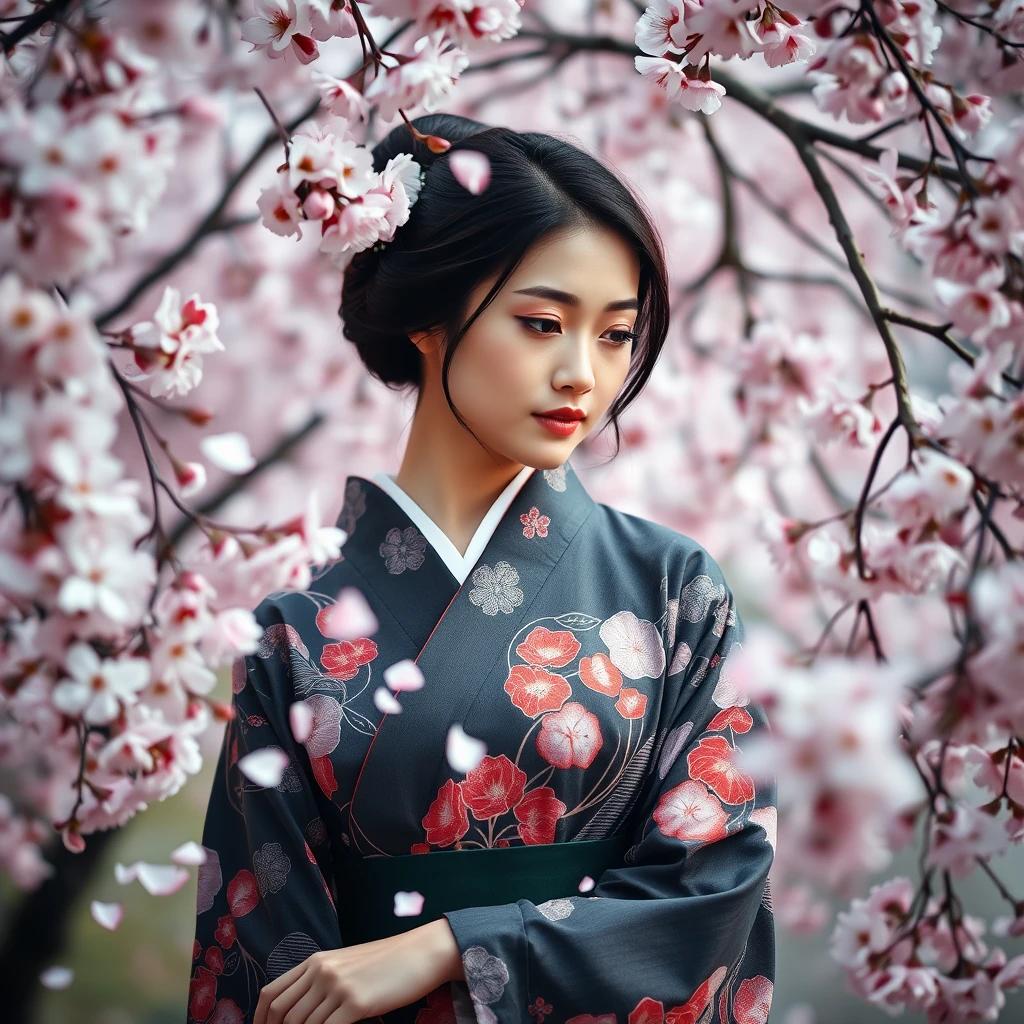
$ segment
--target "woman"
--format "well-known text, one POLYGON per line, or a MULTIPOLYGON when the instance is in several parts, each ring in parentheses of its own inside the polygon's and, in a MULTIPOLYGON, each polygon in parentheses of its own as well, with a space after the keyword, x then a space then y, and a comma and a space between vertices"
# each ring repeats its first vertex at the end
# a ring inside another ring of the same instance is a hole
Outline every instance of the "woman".
POLYGON ((232 680, 236 715, 226 731, 204 830, 189 1020, 347 1024, 352 1021, 482 1024, 767 1020, 774 977, 774 932, 767 878, 774 851, 774 787, 739 770, 735 748, 767 727, 765 715, 729 682, 728 655, 744 634, 734 597, 717 563, 693 538, 592 500, 570 464, 569 455, 607 413, 618 440, 617 417, 645 385, 667 334, 668 287, 658 235, 630 190, 600 163, 568 143, 540 133, 515 133, 446 114, 415 119, 417 130, 452 140, 450 151, 435 157, 400 124, 373 151, 376 170, 406 151, 428 170, 409 220, 386 245, 355 254, 346 270, 339 316, 370 372, 390 387, 416 389, 416 408, 398 475, 348 476, 338 525, 348 533, 339 560, 318 568, 308 591, 271 593, 255 612, 266 632, 258 652, 239 661, 232 680), (326 613, 345 586, 359 590, 380 624, 371 635, 339 640, 326 613), (261 788, 239 770, 238 758, 268 746, 283 749, 289 761, 279 785, 261 788), (472 196, 454 178, 449 157, 463 147, 486 154, 492 172, 488 189, 472 196), (381 712, 374 697, 386 668, 412 661, 424 685, 396 690, 400 707, 381 712), (483 760, 451 764, 453 726, 484 744, 483 760), (313 729, 292 735, 290 709, 298 700, 310 707, 313 729), (424 898, 418 914, 404 912, 409 892, 424 898))

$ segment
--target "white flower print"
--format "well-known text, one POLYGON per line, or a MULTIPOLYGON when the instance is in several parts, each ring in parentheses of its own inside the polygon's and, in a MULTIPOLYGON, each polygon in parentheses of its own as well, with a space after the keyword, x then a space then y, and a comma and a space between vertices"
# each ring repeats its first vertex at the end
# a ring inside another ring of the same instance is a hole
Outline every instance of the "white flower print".
POLYGON ((558 921, 570 916, 575 908, 571 898, 553 898, 536 905, 537 910, 550 921, 558 921))
POLYGON ((666 657, 659 630, 651 621, 639 618, 631 611, 623 610, 607 618, 598 630, 601 638, 608 648, 611 661, 624 675, 631 679, 661 676, 666 664, 666 657))
POLYGON ((427 540, 413 525, 403 530, 396 527, 389 530, 384 541, 379 545, 379 553, 384 559, 388 572, 397 575, 407 570, 416 570, 424 563, 427 540))
POLYGON ((217 850, 204 846, 206 857, 205 861, 198 867, 197 876, 197 892, 196 905, 197 913, 202 913, 208 910, 213 906, 215 898, 222 885, 222 873, 217 850))
POLYGON ((253 855, 253 865, 258 887, 262 896, 278 892, 285 886, 291 865, 290 859, 284 851, 280 843, 269 842, 262 845, 253 855))
POLYGON ((685 620, 696 623, 704 621, 712 601, 721 601, 725 596, 725 590, 723 585, 717 584, 707 575, 701 574, 688 582, 680 594, 678 612, 685 620))
POLYGON ((483 563, 474 570, 471 577, 474 587, 470 590, 469 597, 471 603, 481 608, 485 614, 493 616, 500 611, 508 615, 523 602, 524 594, 518 585, 520 576, 516 569, 503 559, 493 568, 483 563))
POLYGON ((542 471, 544 479, 553 490, 563 493, 566 489, 566 468, 564 464, 551 470, 546 469, 542 471))
POLYGON ((468 948, 462 955, 462 962, 467 985, 472 999, 484 1004, 494 1003, 501 997, 510 977, 507 966, 501 958, 491 955, 483 946, 475 945, 468 948))
POLYGON ((683 670, 689 663, 692 656, 692 652, 688 644, 684 641, 680 641, 675 650, 667 674, 670 676, 683 670))

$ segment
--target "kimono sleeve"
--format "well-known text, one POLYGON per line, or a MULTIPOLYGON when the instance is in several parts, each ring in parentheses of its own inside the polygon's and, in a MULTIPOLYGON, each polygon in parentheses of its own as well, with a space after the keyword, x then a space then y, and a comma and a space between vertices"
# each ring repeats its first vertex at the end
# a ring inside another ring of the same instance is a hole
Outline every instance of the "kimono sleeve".
POLYGON ((208 804, 202 838, 208 859, 199 869, 193 961, 187 1008, 187 1024, 216 1020, 253 1021, 261 987, 317 951, 343 946, 332 892, 312 847, 316 847, 327 865, 325 828, 303 751, 291 735, 288 714, 292 690, 289 672, 275 651, 267 658, 249 654, 233 664, 232 682, 234 717, 226 726, 208 804), (259 785, 238 768, 239 758, 269 748, 282 750, 289 759, 278 785, 259 785))
POLYGON ((758 1024, 767 1020, 774 986, 775 941, 767 874, 774 859, 776 779, 754 779, 738 770, 736 748, 769 726, 762 706, 747 701, 723 672, 730 647, 742 641, 743 626, 731 592, 718 574, 718 595, 699 624, 683 620, 684 599, 680 600, 681 637, 691 654, 684 670, 665 679, 673 703, 658 728, 665 731, 628 827, 633 846, 624 865, 604 871, 590 893, 534 903, 525 899, 501 906, 467 908, 446 913, 462 957, 465 981, 452 983, 459 1024, 513 1024, 532 1018, 576 1024, 655 1024, 714 1020, 758 1024))

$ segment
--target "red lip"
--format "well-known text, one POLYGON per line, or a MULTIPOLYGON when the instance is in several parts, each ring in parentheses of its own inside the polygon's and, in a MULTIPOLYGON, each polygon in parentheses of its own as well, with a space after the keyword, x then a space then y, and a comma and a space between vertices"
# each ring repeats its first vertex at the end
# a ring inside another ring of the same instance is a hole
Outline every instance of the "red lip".
POLYGON ((540 416, 567 421, 580 420, 584 419, 586 415, 582 410, 569 407, 559 407, 559 408, 541 412, 534 414, 540 416))

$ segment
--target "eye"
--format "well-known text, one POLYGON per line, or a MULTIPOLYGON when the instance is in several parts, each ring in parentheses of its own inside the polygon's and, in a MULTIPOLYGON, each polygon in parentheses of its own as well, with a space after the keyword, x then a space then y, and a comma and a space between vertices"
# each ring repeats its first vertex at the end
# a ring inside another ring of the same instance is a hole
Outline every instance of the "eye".
MULTIPOLYGON (((550 324, 557 328, 560 322, 552 318, 538 317, 517 317, 528 329, 532 333, 546 334, 551 333, 528 326, 532 324, 550 324)), ((619 336, 617 339, 610 339, 617 348, 636 341, 637 336, 634 332, 619 328, 609 331, 619 336)))

